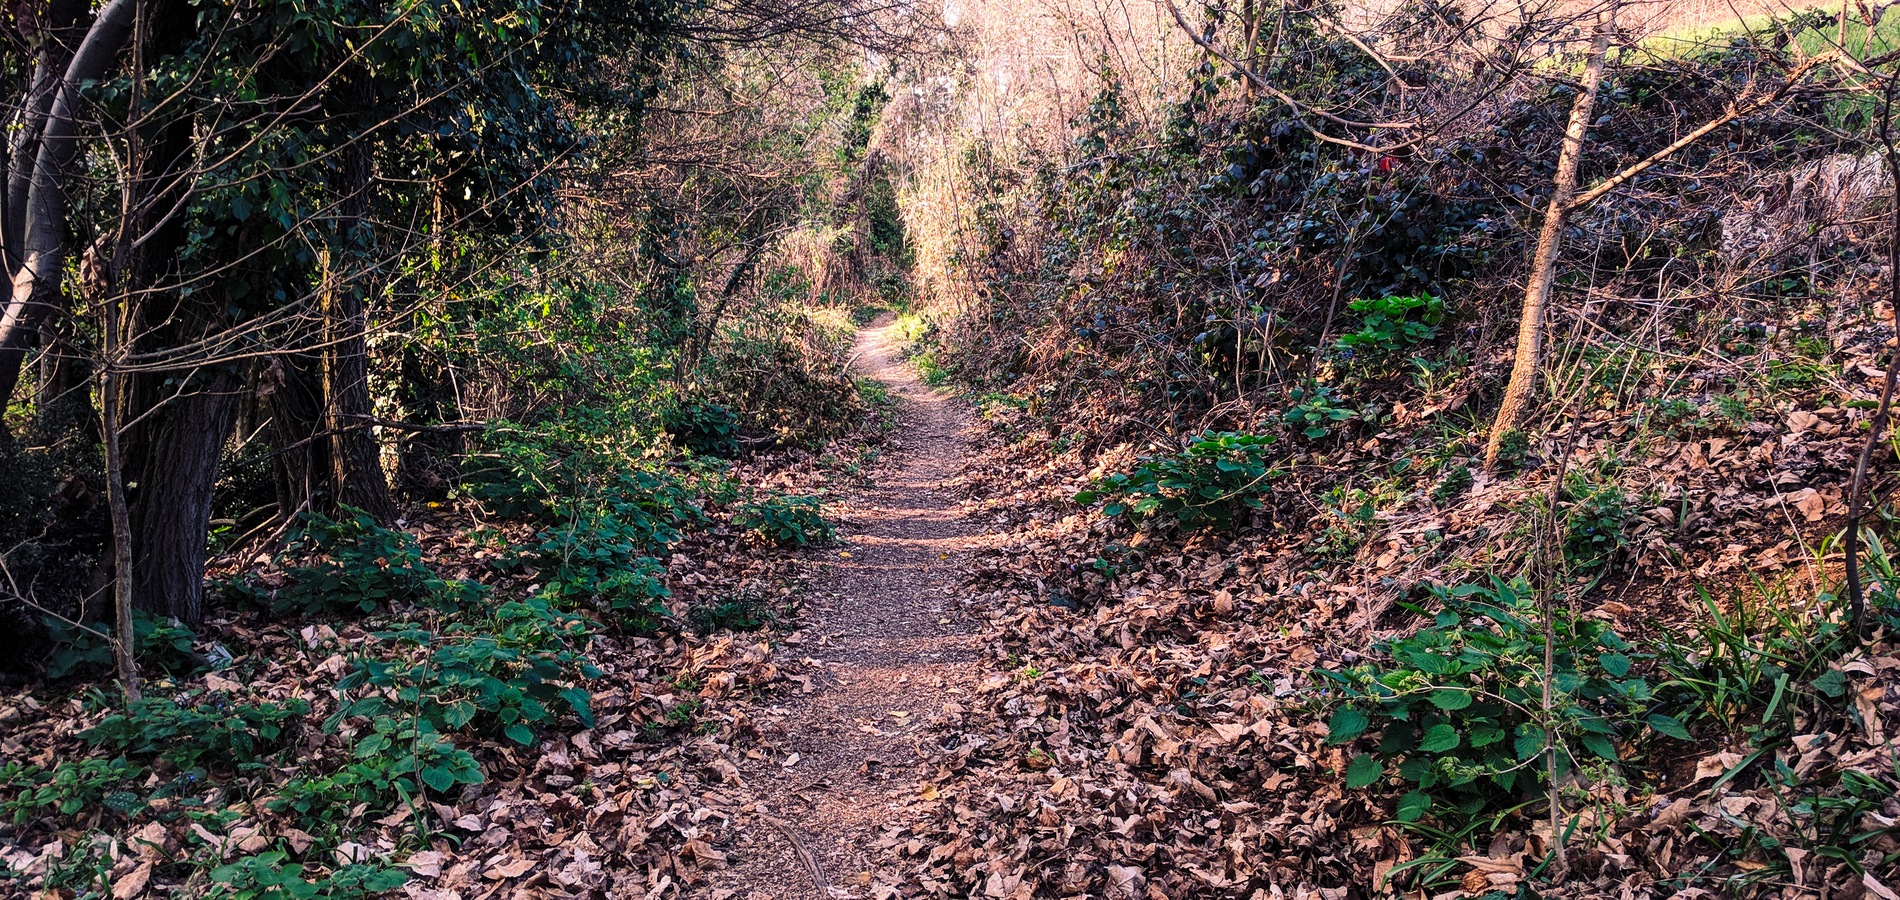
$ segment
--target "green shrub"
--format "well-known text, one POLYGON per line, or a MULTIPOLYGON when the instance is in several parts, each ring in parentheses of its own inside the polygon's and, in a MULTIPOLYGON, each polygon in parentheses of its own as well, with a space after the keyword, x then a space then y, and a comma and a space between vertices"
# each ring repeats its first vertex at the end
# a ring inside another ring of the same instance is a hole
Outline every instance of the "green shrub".
POLYGON ((737 414, 728 406, 701 399, 686 399, 669 409, 664 419, 665 428, 676 444, 697 454, 727 459, 737 456, 739 452, 738 432, 739 426, 737 414))
POLYGON ((663 580, 664 567, 656 560, 641 553, 650 534, 639 526, 631 525, 610 512, 592 518, 544 531, 532 554, 545 579, 538 596, 561 608, 595 610, 610 616, 622 626, 640 633, 656 629, 668 614, 662 600, 671 595, 663 580))
POLYGON ((272 850, 216 867, 209 872, 212 885, 203 896, 209 900, 306 900, 320 897, 329 900, 343 900, 384 895, 403 886, 409 875, 402 870, 369 864, 349 864, 329 873, 306 876, 304 864, 289 861, 285 851, 272 850))
POLYGON ((778 616, 769 596, 757 590, 742 589, 737 593, 691 609, 690 618, 695 628, 702 633, 726 630, 743 632, 756 631, 774 623, 778 616))
POLYGON ((1088 505, 1105 499, 1104 514, 1139 519, 1155 516, 1169 516, 1188 528, 1204 525, 1232 526, 1241 510, 1262 508, 1269 482, 1282 473, 1270 460, 1268 451, 1276 440, 1270 435, 1229 432, 1207 432, 1194 439, 1180 453, 1145 457, 1132 471, 1105 476, 1074 496, 1076 502, 1088 505))
POLYGON ((425 793, 425 788, 443 795, 459 784, 478 784, 484 780, 480 766, 471 753, 456 746, 451 739, 432 730, 426 722, 398 715, 385 715, 369 720, 353 748, 354 760, 329 773, 299 773, 277 789, 264 805, 272 811, 294 817, 313 833, 350 834, 361 812, 374 811, 379 813, 407 805, 425 793))
POLYGON ((279 558, 290 563, 282 570, 289 583, 274 589, 238 584, 232 590, 265 602, 274 613, 320 615, 354 611, 367 612, 396 603, 424 603, 442 599, 446 593, 460 593, 460 588, 441 578, 423 562, 421 549, 415 537, 407 532, 382 527, 362 511, 348 510, 342 520, 306 513, 301 529, 294 535, 279 558))
POLYGON ((684 484, 669 473, 652 471, 621 472, 613 481, 613 489, 593 501, 575 504, 576 510, 568 521, 543 531, 527 556, 544 577, 540 596, 561 608, 594 610, 611 617, 618 625, 638 632, 658 628, 668 616, 663 600, 671 594, 664 582, 664 568, 653 556, 681 539, 684 528, 703 524, 707 519, 684 484))
POLYGON ((1544 786, 1546 751, 1555 739, 1560 773, 1592 761, 1615 762, 1622 758, 1618 743, 1636 737, 1638 724, 1678 739, 1689 736, 1680 721, 1657 712, 1643 719, 1653 696, 1648 680, 1632 673, 1630 647, 1612 629, 1594 620, 1560 613, 1553 626, 1556 637, 1555 669, 1547 672, 1538 610, 1525 582, 1494 580, 1489 587, 1469 586, 1436 592, 1444 608, 1418 633, 1381 644, 1373 655, 1380 659, 1340 671, 1315 670, 1334 707, 1329 723, 1329 743, 1344 744, 1373 733, 1377 744, 1351 761, 1346 773, 1348 788, 1367 787, 1394 773, 1414 788, 1399 801, 1397 819, 1414 823, 1430 811, 1445 818, 1474 817, 1508 811, 1544 786), (1543 725, 1542 693, 1547 681, 1554 694, 1551 729, 1543 725))
POLYGON ((24 824, 39 816, 55 813, 69 817, 88 809, 103 807, 125 812, 130 803, 108 801, 145 774, 145 767, 126 759, 94 757, 62 761, 50 769, 27 763, 9 762, 0 765, 0 815, 16 824, 24 824))
POLYGON ((240 768, 255 766, 261 756, 281 746, 296 721, 310 711, 308 703, 298 698, 282 703, 239 703, 218 692, 193 696, 188 706, 171 698, 150 696, 131 703, 124 712, 114 713, 80 735, 86 742, 135 756, 155 756, 180 769, 193 769, 202 764, 234 765, 240 768))
POLYGON ((705 396, 733 409, 747 430, 772 435, 781 443, 815 449, 848 432, 861 420, 864 410, 855 379, 849 375, 845 364, 856 336, 847 317, 784 302, 750 308, 743 316, 724 322, 696 377, 705 396))
POLYGON ((423 648, 424 652, 393 661, 359 657, 338 684, 339 692, 362 690, 362 696, 343 704, 330 722, 353 717, 375 718, 400 713, 417 717, 431 733, 499 734, 525 746, 534 740, 534 728, 558 717, 554 704, 564 706, 588 725, 592 720, 588 691, 579 684, 600 674, 572 645, 587 638, 585 621, 551 608, 543 599, 503 603, 488 623, 451 625, 440 642, 425 630, 411 629, 380 634, 383 639, 423 648))
POLYGON ((1337 342, 1337 349, 1348 359, 1375 360, 1434 338, 1447 313, 1442 299, 1425 294, 1411 296, 1370 297, 1355 299, 1348 304, 1348 311, 1361 317, 1361 327, 1356 331, 1342 335, 1337 342))
MULTIPOLYGON (((203 671, 205 662, 195 650, 196 636, 192 631, 175 620, 157 617, 142 610, 134 610, 133 617, 137 661, 143 671, 178 679, 203 671)), ((56 680, 75 675, 109 671, 114 663, 111 643, 102 635, 112 633, 112 623, 96 622, 85 628, 76 627, 63 620, 48 616, 43 621, 54 646, 47 658, 44 671, 47 679, 56 680)))
POLYGON ((1613 484, 1596 484, 1578 475, 1572 475, 1565 486, 1564 498, 1567 502, 1565 511, 1564 552, 1567 563, 1574 571, 1586 571, 1602 567, 1624 546, 1623 527, 1627 517, 1626 500, 1620 488, 1613 484))
POLYGON ((1443 504, 1462 496, 1474 483, 1473 474, 1468 467, 1460 465, 1449 469, 1434 488, 1431 495, 1435 502, 1443 504))
POLYGON ((1293 388, 1289 393, 1291 404, 1282 414, 1283 421, 1289 426, 1298 429, 1308 440, 1317 440, 1328 435, 1333 426, 1357 418, 1357 411, 1341 405, 1339 399, 1331 387, 1324 384, 1293 388))
POLYGON ((1521 466, 1528 457, 1531 450, 1531 441, 1529 435, 1521 429, 1512 428, 1505 431, 1500 440, 1498 458, 1500 463, 1514 467, 1521 466))
POLYGON ((739 510, 734 520, 736 526, 758 533, 777 545, 800 547, 831 542, 835 537, 835 529, 823 516, 820 501, 815 497, 775 494, 760 501, 747 504, 739 510))

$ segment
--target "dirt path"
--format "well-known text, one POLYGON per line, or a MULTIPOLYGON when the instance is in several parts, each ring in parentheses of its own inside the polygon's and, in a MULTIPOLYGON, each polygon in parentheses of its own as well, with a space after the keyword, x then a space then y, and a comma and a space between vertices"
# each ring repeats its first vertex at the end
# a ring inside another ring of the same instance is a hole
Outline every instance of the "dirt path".
POLYGON ((823 551, 830 561, 810 600, 803 643, 786 654, 806 657, 811 687, 753 714, 771 752, 742 766, 747 789, 756 799, 751 821, 739 823, 745 838, 727 850, 732 867, 705 889, 707 896, 768 900, 873 896, 882 873, 875 842, 883 826, 900 820, 927 775, 919 747, 927 723, 949 703, 964 701, 976 681, 974 638, 953 612, 963 558, 979 531, 963 517, 949 486, 959 473, 969 419, 960 403, 924 385, 899 355, 887 320, 860 332, 856 355, 858 370, 888 385, 900 400, 898 427, 869 485, 844 498, 839 543, 823 551))

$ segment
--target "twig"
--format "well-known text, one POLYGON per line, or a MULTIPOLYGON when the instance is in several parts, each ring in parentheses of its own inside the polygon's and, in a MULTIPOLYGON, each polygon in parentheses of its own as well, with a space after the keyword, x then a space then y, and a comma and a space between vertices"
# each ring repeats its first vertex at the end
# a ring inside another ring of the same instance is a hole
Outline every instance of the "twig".
POLYGON ((816 858, 799 833, 790 823, 776 817, 760 813, 760 818, 778 829, 791 844, 794 851, 804 863, 812 878, 816 892, 821 897, 830 896, 830 885, 816 858))
MULTIPOLYGON (((1844 540, 1846 582, 1853 630, 1857 638, 1865 634, 1867 623, 1865 597, 1859 569, 1859 537, 1860 523, 1864 510, 1867 478, 1872 456, 1890 416, 1892 398, 1900 371, 1900 334, 1896 334, 1896 347, 1885 372, 1879 404, 1858 457, 1850 487, 1848 512, 1844 540)), ((1896 80, 1888 79, 1884 87, 1884 101, 1880 132, 1889 170, 1894 178, 1896 200, 1900 201, 1900 163, 1892 133, 1892 120, 1896 80)), ((1893 209, 1893 221, 1889 242, 1889 284, 1896 315, 1900 315, 1900 202, 1893 209)))

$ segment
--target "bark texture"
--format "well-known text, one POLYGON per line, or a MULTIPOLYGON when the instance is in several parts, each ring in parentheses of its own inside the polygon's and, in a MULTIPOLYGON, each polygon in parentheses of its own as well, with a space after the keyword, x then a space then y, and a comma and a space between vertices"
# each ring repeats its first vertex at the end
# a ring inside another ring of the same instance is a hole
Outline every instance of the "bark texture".
POLYGON ((1561 146, 1551 195, 1533 259, 1520 319, 1513 370, 1487 441, 1485 469, 1494 470, 1505 436, 1519 426, 1534 390, 1543 355, 1546 332, 1545 322, 1565 230, 1577 190, 1578 172, 1603 75, 1610 38, 1614 27, 1615 9, 1614 5, 1597 23, 1595 36, 1561 146))

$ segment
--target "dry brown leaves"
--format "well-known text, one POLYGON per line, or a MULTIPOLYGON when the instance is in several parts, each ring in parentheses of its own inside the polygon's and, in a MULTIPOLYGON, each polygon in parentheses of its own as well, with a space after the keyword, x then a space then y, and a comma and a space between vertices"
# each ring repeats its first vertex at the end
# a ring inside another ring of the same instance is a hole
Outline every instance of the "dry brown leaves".
MULTIPOLYGON (((1009 537, 977 562, 968 609, 988 623, 992 673, 974 703, 940 724, 939 775, 915 801, 916 822, 889 830, 883 842, 908 871, 905 895, 933 897, 1347 898, 1384 895, 1387 874, 1421 852, 1417 839, 1388 824, 1394 797, 1343 789, 1344 752, 1325 743, 1326 728, 1304 692, 1311 667, 1355 662, 1372 642, 1408 625, 1391 604, 1422 580, 1453 584, 1523 556, 1529 541, 1526 501, 1546 495, 1552 465, 1480 490, 1447 508, 1431 501, 1429 481, 1377 515, 1369 538, 1347 558, 1313 552, 1328 521, 1312 501, 1322 488, 1407 457, 1413 445, 1409 434, 1377 433, 1342 451, 1308 457, 1276 493, 1273 518, 1235 537, 1155 538, 1078 510, 1068 498, 1097 474, 1124 466, 1137 455, 1127 446, 1092 459, 1054 453, 1046 437, 997 440, 969 467, 976 517, 1008 529, 1009 537), (1098 572, 1097 559, 1121 568, 1111 579, 1098 572)), ((1629 523, 1625 577, 1592 593, 1585 605, 1622 623, 1681 623, 1694 617, 1692 585, 1742 584, 1751 574, 1814 583, 1812 541, 1841 520, 1842 489, 1866 410, 1797 406, 1775 421, 1685 441, 1653 441, 1633 460, 1626 420, 1601 411, 1579 424, 1573 464, 1622 453, 1627 496, 1652 499, 1629 523)), ((1710 788, 1734 751, 1722 750, 1649 796, 1618 789, 1583 810, 1568 883, 1546 896, 1717 896, 1704 886, 1766 865, 1738 848, 1743 834, 1785 837, 1814 820, 1779 809, 1772 786, 1710 788)), ((1864 729, 1829 728, 1777 756, 1796 772, 1834 765, 1892 778, 1900 718, 1900 649, 1887 642, 1843 663, 1864 729)), ((1549 852, 1548 829, 1521 819, 1459 863, 1461 896, 1516 888, 1549 852)), ((1763 884, 1759 896, 1875 896, 1900 888, 1900 872, 1856 875, 1836 861, 1799 860, 1791 884, 1763 884)), ((1900 801, 1889 800, 1867 827, 1900 818, 1900 801)), ((1887 835, 1865 846, 1871 860, 1897 849, 1887 835)), ((1539 449, 1546 460, 1563 451, 1554 438, 1539 449)))

